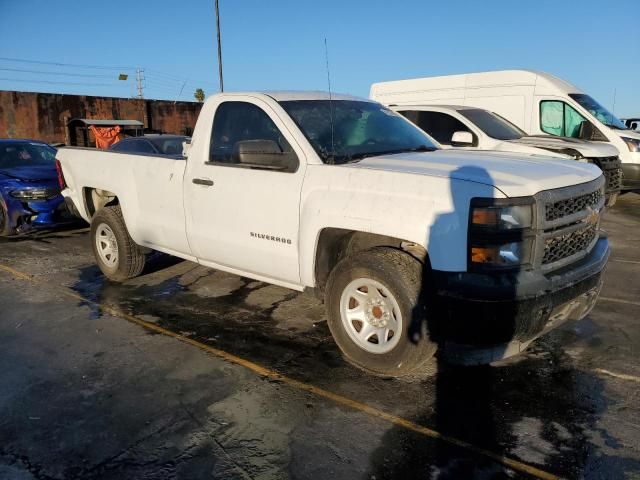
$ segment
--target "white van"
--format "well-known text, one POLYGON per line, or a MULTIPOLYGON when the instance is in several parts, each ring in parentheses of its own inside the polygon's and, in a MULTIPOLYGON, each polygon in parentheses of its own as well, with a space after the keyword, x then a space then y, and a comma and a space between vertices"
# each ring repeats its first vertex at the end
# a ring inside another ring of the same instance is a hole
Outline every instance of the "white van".
POLYGON ((627 126, 588 95, 576 87, 547 73, 525 70, 507 70, 376 83, 371 86, 371 98, 387 105, 420 105, 449 104, 479 107, 495 112, 514 123, 530 135, 545 134, 611 143, 619 152, 624 174, 624 190, 640 188, 640 132, 629 130, 627 126))

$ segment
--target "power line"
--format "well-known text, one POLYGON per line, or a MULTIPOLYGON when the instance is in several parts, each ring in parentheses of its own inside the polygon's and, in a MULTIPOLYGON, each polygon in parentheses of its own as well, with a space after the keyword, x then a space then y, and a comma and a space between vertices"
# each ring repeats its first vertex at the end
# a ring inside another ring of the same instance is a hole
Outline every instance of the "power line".
POLYGON ((94 65, 80 64, 76 64, 57 62, 50 62, 35 60, 20 59, 16 58, 4 57, 0 57, 0 60, 15 62, 34 64, 51 65, 55 66, 97 69, 122 70, 135 70, 137 67, 117 66, 104 66, 94 65))
MULTIPOLYGON (((47 65, 67 68, 67 67, 92 69, 129 71, 133 71, 143 67, 120 66, 110 66, 86 64, 79 64, 60 62, 55 62, 7 57, 0 57, 0 60, 11 62, 16 62, 41 65, 47 65)), ((153 69, 145 69, 145 73, 151 72, 158 76, 160 81, 175 82, 176 88, 178 88, 185 82, 185 78, 168 73, 153 69)), ((21 69, 15 69, 11 70, 7 67, 0 69, 0 70, 11 71, 21 71, 24 73, 38 73, 55 75, 76 76, 81 76, 89 78, 108 78, 108 76, 90 77, 89 74, 58 72, 51 72, 21 69)), ((186 85, 199 86, 215 87, 215 82, 210 80, 189 79, 186 85)))
MULTIPOLYGON (((35 83, 45 84, 68 85, 72 85, 95 86, 109 86, 111 87, 120 85, 116 82, 112 83, 93 83, 71 82, 62 82, 39 80, 34 80, 14 78, 0 78, 0 81, 22 82, 35 83)), ((121 86, 125 86, 124 84, 121 86)))
MULTIPOLYGON (((146 71, 158 76, 158 80, 164 80, 177 82, 181 85, 185 80, 184 76, 182 78, 172 75, 153 69, 147 69, 146 71)), ((207 86, 216 87, 216 83, 214 81, 189 78, 187 84, 195 86, 205 85, 207 86)))
POLYGON ((24 73, 29 73, 46 74, 62 76, 82 77, 93 78, 113 78, 113 75, 89 74, 76 73, 58 72, 53 72, 40 70, 20 69, 1 67, 0 66, 0 70, 5 71, 24 73))

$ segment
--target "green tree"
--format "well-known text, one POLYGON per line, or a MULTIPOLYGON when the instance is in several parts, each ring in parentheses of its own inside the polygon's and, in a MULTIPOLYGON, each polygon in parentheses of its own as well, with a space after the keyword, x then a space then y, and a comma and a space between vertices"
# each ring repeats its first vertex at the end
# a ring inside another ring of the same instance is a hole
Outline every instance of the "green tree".
POLYGON ((205 98, 205 93, 203 89, 199 88, 195 91, 194 95, 195 99, 199 102, 201 103, 204 102, 205 98))

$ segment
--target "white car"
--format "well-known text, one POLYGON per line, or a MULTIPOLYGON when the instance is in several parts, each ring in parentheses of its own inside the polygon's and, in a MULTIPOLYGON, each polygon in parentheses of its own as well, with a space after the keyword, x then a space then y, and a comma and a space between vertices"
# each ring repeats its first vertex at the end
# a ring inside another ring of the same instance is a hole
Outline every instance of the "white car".
POLYGON ((471 106, 487 109, 504 117, 530 135, 548 135, 611 143, 618 151, 623 170, 623 190, 640 189, 640 132, 632 130, 589 95, 570 83, 544 72, 525 70, 506 70, 422 78, 376 83, 371 86, 371 98, 387 105, 428 105, 441 104, 471 106))
POLYGON ((209 98, 202 109, 185 159, 180 159, 75 148, 60 149, 57 155, 63 194, 91 224, 91 241, 98 266, 107 277, 118 282, 141 274, 148 250, 162 251, 206 266, 301 291, 310 289, 325 298, 330 330, 346 358, 358 367, 382 375, 401 375, 419 368, 440 348, 445 358, 466 363, 485 363, 519 353, 535 338, 567 320, 585 317, 596 301, 609 252, 608 240, 598 229, 604 200, 604 178, 597 166, 575 162, 550 162, 548 158, 504 153, 437 149, 425 133, 395 112, 369 100, 320 92, 266 93, 223 93, 209 98))
POLYGON ((613 206, 621 190, 622 176, 621 163, 617 155, 617 151, 612 145, 569 138, 555 137, 547 135, 533 136, 528 135, 519 128, 499 115, 489 111, 473 107, 444 105, 422 106, 412 105, 392 107, 419 127, 436 140, 444 148, 460 148, 522 153, 561 158, 593 163, 601 168, 606 178, 607 205, 613 206))

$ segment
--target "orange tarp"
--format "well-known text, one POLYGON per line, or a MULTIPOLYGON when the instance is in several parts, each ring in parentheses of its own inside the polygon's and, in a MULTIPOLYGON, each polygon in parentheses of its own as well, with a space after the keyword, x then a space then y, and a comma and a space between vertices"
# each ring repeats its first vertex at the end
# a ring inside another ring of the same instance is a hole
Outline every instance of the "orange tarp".
POLYGON ((99 149, 108 149, 112 145, 116 143, 120 140, 119 136, 120 128, 119 126, 111 127, 96 127, 92 125, 88 127, 93 134, 95 138, 96 142, 96 147, 99 149))

